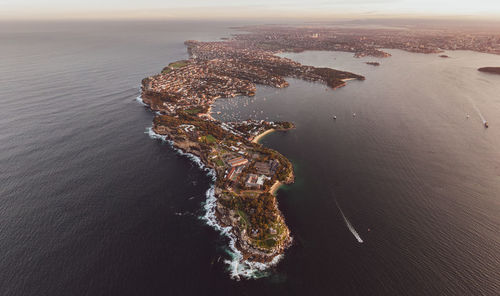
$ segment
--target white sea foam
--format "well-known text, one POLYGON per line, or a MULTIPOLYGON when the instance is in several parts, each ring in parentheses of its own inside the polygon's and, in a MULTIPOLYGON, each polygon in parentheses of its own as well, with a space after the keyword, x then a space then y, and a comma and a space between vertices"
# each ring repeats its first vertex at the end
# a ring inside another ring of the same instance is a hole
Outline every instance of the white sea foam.
POLYGON ((479 116, 482 121, 483 124, 486 123, 486 120, 480 110, 475 103, 470 97, 467 97, 468 100, 471 104, 479 116))
POLYGON ((335 202, 346 224, 351 233, 352 233, 359 243, 363 243, 363 241, 359 234, 358 233, 350 222, 344 214, 337 201, 336 199, 335 202))
MULTIPOLYGON (((247 278, 247 279, 263 277, 269 275, 266 271, 272 266, 276 265, 283 257, 283 255, 276 256, 271 262, 267 263, 254 262, 247 260, 243 260, 243 255, 236 247, 237 238, 232 232, 232 226, 224 227, 218 224, 215 212, 216 208, 215 185, 214 183, 206 192, 206 201, 204 207, 206 214, 199 218, 205 221, 207 225, 211 226, 229 239, 229 248, 228 252, 231 257, 231 260, 223 260, 228 266, 231 278, 238 280, 242 278, 247 278)), ((205 166, 199 157, 190 153, 186 153, 179 149, 174 147, 172 141, 167 139, 167 136, 162 135, 155 133, 151 127, 145 132, 153 139, 159 139, 171 145, 174 150, 179 154, 187 157, 199 166, 200 169, 205 170, 215 184, 216 179, 216 172, 212 169, 205 166)))
POLYGON ((140 95, 136 97, 136 101, 145 106, 147 106, 146 102, 145 104, 144 102, 141 96, 142 95, 140 95))
POLYGON ((478 114, 482 121, 484 125, 485 122, 486 124, 486 120, 479 109, 474 102, 470 101, 472 102, 472 105, 478 114))
POLYGON ((161 135, 154 132, 152 127, 148 127, 150 128, 147 128, 145 133, 146 133, 153 139, 159 139, 170 144, 174 144, 169 140, 167 140, 167 136, 165 135, 161 135))

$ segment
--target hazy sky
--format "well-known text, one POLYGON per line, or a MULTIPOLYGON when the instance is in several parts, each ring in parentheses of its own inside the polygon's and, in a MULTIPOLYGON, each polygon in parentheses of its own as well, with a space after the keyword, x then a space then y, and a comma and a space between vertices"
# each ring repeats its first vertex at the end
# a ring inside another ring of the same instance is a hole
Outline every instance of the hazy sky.
POLYGON ((237 17, 315 17, 322 17, 343 15, 350 16, 379 16, 399 14, 412 15, 435 15, 500 16, 500 0, 357 0, 221 0, 217 1, 205 0, 63 0, 0 0, 0 18, 50 18, 93 17, 97 18, 106 17, 142 17, 190 18, 237 17))

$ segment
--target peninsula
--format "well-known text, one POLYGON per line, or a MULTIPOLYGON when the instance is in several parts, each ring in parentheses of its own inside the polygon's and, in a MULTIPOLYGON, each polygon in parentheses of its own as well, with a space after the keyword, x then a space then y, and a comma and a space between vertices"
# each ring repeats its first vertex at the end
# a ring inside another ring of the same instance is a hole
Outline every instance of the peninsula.
POLYGON ((211 106, 217 98, 255 95, 257 84, 281 88, 289 86, 284 77, 292 77, 326 84, 333 89, 343 86, 351 79, 365 80, 363 76, 333 69, 308 66, 275 55, 276 51, 264 49, 247 41, 231 39, 217 42, 185 41, 190 58, 171 63, 159 74, 143 79, 141 96, 144 103, 157 112, 152 129, 155 133, 167 137, 174 147, 198 157, 215 175, 214 194, 216 201, 212 210, 215 221, 220 228, 228 229, 235 240, 234 246, 242 255, 244 262, 264 263, 271 262, 291 244, 290 232, 278 207, 274 193, 280 184, 291 184, 294 180, 293 168, 290 161, 278 152, 263 146, 257 142, 259 135, 275 130, 288 130, 295 126, 289 122, 272 122, 249 120, 238 122, 219 122, 210 115, 211 106))

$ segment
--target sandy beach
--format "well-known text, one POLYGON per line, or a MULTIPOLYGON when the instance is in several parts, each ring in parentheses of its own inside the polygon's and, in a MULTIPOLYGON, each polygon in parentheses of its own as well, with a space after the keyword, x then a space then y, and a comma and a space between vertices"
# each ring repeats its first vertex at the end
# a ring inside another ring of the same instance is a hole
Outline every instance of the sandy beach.
POLYGON ((259 140, 263 138, 265 136, 275 131, 275 129, 269 129, 264 132, 256 136, 252 141, 254 143, 259 143, 259 140))
POLYGON ((282 184, 281 182, 277 181, 271 186, 271 187, 269 191, 271 194, 276 195, 277 190, 279 189, 282 184))

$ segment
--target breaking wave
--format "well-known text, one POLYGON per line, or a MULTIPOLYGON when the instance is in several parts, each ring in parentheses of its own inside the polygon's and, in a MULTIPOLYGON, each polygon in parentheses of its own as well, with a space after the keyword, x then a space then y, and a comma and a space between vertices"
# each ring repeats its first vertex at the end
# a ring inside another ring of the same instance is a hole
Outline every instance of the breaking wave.
POLYGON ((136 97, 136 101, 145 106, 147 106, 146 102, 145 104, 144 101, 142 99, 141 95, 140 95, 136 97))
MULTIPOLYGON (((149 105, 144 102, 140 94, 139 96, 137 96, 135 100, 144 106, 149 107, 149 105)), ((161 115, 163 114, 159 111, 154 111, 150 109, 153 112, 157 115, 161 115)))
POLYGON ((230 226, 224 227, 218 223, 215 213, 217 202, 215 195, 215 188, 216 174, 214 170, 205 166, 199 157, 190 153, 186 153, 181 150, 173 146, 173 141, 167 139, 167 136, 156 134, 150 126, 146 132, 152 139, 159 139, 167 143, 180 155, 187 157, 200 167, 199 168, 207 172, 207 176, 211 177, 213 183, 206 192, 206 201, 204 205, 205 214, 199 218, 203 220, 210 226, 229 239, 229 248, 227 251, 231 258, 230 260, 224 260, 224 263, 228 265, 228 271, 232 279, 239 280, 242 278, 249 279, 254 279, 268 276, 269 274, 268 269, 278 263, 283 257, 283 255, 276 256, 271 262, 267 263, 254 262, 247 260, 243 260, 243 255, 236 247, 237 238, 232 232, 232 227, 230 226))

